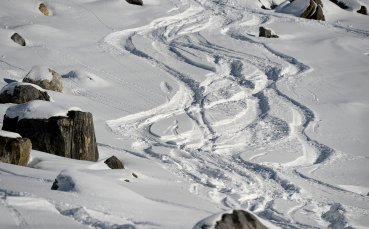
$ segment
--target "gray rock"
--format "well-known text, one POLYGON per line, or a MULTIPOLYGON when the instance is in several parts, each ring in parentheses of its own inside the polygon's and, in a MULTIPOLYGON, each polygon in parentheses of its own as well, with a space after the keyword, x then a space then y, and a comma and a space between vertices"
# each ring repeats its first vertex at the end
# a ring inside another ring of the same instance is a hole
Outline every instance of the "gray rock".
POLYGON ((309 19, 320 20, 325 21, 325 17, 322 9, 323 5, 321 1, 322 0, 310 0, 310 4, 309 5, 306 9, 300 16, 300 17, 309 19))
POLYGON ((44 14, 45 16, 49 16, 49 12, 48 8, 44 3, 40 3, 39 6, 39 8, 38 8, 40 12, 44 14))
POLYGON ((259 221, 256 217, 249 213, 245 211, 241 210, 235 210, 230 214, 227 213, 222 215, 221 220, 216 222, 215 229, 269 229, 259 221))
POLYGON ((69 111, 67 115, 69 117, 52 117, 48 119, 24 119, 18 120, 18 117, 12 118, 5 115, 2 129, 18 133, 25 137, 29 138, 32 142, 34 149, 64 157, 81 160, 97 161, 98 157, 98 152, 95 135, 92 114, 87 112, 75 111, 69 111))
POLYGON ((367 8, 365 6, 361 6, 361 8, 356 12, 364 15, 368 15, 367 8))
POLYGON ((55 180, 52 185, 51 190, 57 190, 61 191, 68 192, 76 191, 75 186, 76 186, 74 181, 73 181, 72 177, 69 176, 64 174, 59 174, 55 180))
POLYGON ((25 138, 18 137, 16 138, 11 137, 3 136, 0 135, 0 161, 6 163, 14 164, 15 165, 26 166, 28 162, 29 157, 32 147, 31 141, 29 139, 25 138))
POLYGON ((64 91, 63 90, 62 77, 57 72, 52 69, 48 68, 47 71, 52 75, 52 79, 51 80, 45 79, 41 76, 37 76, 37 74, 42 74, 43 69, 39 69, 42 67, 37 66, 33 67, 23 80, 23 82, 35 84, 39 86, 44 89, 49 90, 60 92, 64 91))
POLYGON ((105 160, 104 163, 107 164, 108 167, 112 169, 124 169, 124 165, 123 164, 117 157, 113 156, 111 156, 111 157, 105 160))
POLYGON ((128 3, 136 5, 141 5, 142 6, 143 5, 143 1, 141 0, 126 0, 128 3))
POLYGON ((259 27, 259 37, 274 38, 279 38, 279 36, 273 33, 271 30, 264 27, 259 27))
POLYGON ((35 85, 26 83, 14 82, 3 87, 3 88, 0 92, 0 103, 14 103, 18 104, 23 103, 34 100, 39 100, 50 101, 50 97, 46 91, 35 85))
POLYGON ((26 42, 25 42, 24 38, 17 33, 14 33, 11 37, 12 40, 16 43, 22 46, 26 46, 26 42))

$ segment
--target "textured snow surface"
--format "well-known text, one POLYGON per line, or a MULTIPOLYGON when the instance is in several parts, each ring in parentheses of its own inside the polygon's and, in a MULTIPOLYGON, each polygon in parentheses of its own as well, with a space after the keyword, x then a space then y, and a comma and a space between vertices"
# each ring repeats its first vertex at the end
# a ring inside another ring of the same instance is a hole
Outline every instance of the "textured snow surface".
MULTIPOLYGON (((144 0, 144 7, 132 5, 123 0, 55 0, 46 2, 53 14, 47 17, 38 11, 39 0, 1 0, 0 5, 0 86, 13 81, 21 81, 33 66, 50 66, 63 76, 64 93, 49 92, 55 103, 35 102, 10 108, 17 116, 46 117, 59 114, 65 115, 68 109, 75 106, 93 114, 100 157, 98 162, 78 161, 59 157, 33 150, 27 168, 0 163, 0 228, 191 228, 202 219, 232 208, 249 210, 262 219, 281 228, 369 228, 369 222, 369 132, 369 28, 368 17, 349 10, 343 10, 329 0, 322 0, 326 22, 302 19, 291 14, 262 9, 258 0, 144 0), (125 170, 110 170, 103 161, 113 155, 123 161, 125 170), (281 38, 275 39, 258 38, 259 26, 270 28, 281 38), (26 39, 28 46, 22 47, 11 41, 10 37, 15 31, 26 39), (66 180, 63 190, 50 190, 57 176, 66 180)), ((2 117, 10 105, 1 103, 0 109, 2 117)), ((369 0, 357 0, 362 5, 369 6, 369 0)), ((278 1, 262 1, 273 5, 278 1)))

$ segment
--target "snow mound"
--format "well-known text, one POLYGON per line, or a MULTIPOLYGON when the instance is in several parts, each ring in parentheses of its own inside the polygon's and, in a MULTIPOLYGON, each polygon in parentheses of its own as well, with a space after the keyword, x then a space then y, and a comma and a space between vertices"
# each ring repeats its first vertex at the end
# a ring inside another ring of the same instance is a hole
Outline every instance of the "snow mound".
POLYGON ((110 85, 109 83, 98 76, 90 72, 82 70, 75 70, 71 71, 65 75, 63 75, 63 78, 70 80, 79 85, 84 87, 85 88, 91 88, 106 87, 110 85))
POLYGON ((0 131, 0 136, 4 137, 13 138, 22 138, 20 137, 22 136, 17 133, 7 131, 1 130, 0 131))
POLYGON ((36 65, 38 66, 33 66, 29 73, 27 74, 25 78, 32 79, 30 80, 37 81, 41 81, 46 80, 51 81, 53 76, 52 73, 48 67, 40 65, 36 65))
POLYGON ((57 190, 67 192, 71 192, 76 191, 76 185, 74 181, 70 175, 66 174, 62 171, 57 177, 54 182, 51 188, 53 190, 57 190))
POLYGON ((63 107, 54 103, 46 102, 48 101, 34 100, 36 101, 32 101, 25 103, 9 107, 6 111, 6 116, 10 118, 14 118, 18 117, 18 120, 25 119, 47 119, 51 117, 58 116, 62 116, 67 117, 67 115, 68 111, 73 110, 81 111, 81 109, 76 107, 71 107, 69 108, 63 107))
POLYGON ((10 83, 6 85, 1 89, 0 94, 6 93, 12 95, 14 94, 14 91, 15 87, 22 85, 28 85, 33 87, 40 91, 45 92, 45 90, 37 85, 29 83, 17 82, 13 82, 11 83, 10 83))

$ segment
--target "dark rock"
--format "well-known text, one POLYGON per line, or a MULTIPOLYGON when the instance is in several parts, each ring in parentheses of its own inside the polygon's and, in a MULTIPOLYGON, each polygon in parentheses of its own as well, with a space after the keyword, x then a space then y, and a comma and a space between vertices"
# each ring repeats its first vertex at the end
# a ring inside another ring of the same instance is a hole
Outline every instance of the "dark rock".
POLYGON ((23 80, 23 82, 35 84, 39 86, 44 89, 49 90, 60 92, 62 92, 63 89, 62 78, 57 72, 50 68, 44 69, 44 67, 36 66, 30 70, 30 71, 23 80), (51 80, 46 79, 43 75, 44 74, 51 74, 51 80))
POLYGON ((28 162, 29 157, 32 147, 31 141, 30 140, 26 138, 16 137, 12 137, 4 136, 0 135, 0 160, 1 162, 8 163, 16 165, 26 166, 28 162))
POLYGON ((131 181, 127 179, 123 180, 126 182, 130 182, 131 181))
POLYGON ((344 3, 338 0, 329 0, 338 6, 343 9, 348 9, 349 7, 344 3))
POLYGON ((69 111, 67 115, 69 117, 52 117, 48 119, 24 119, 18 120, 18 117, 12 118, 5 115, 2 129, 18 133, 25 137, 29 138, 32 142, 34 149, 64 157, 81 160, 97 161, 98 157, 98 152, 94 130, 92 114, 87 112, 75 111, 69 111))
POLYGON ((57 190, 67 192, 75 191, 75 183, 72 178, 68 175, 63 174, 59 174, 55 180, 52 185, 51 190, 57 190))
POLYGON ((300 17, 309 19, 320 20, 325 21, 325 17, 322 9, 323 5, 321 1, 322 0, 310 0, 310 4, 309 5, 306 9, 300 16, 300 17))
POLYGON ((38 8, 42 14, 43 13, 45 16, 49 16, 49 12, 48 8, 44 3, 40 3, 39 6, 39 8, 38 8))
POLYGON ((113 156, 111 157, 107 159, 106 159, 104 163, 108 165, 107 166, 111 168, 112 169, 124 169, 124 165, 123 164, 117 157, 113 156))
POLYGON ((128 3, 136 5, 141 5, 142 6, 143 5, 143 1, 141 0, 126 0, 128 3))
POLYGON ((134 173, 132 173, 132 176, 136 178, 138 178, 138 176, 134 173))
POLYGON ((26 46, 26 42, 25 42, 24 38, 17 33, 14 33, 11 37, 12 40, 16 43, 22 46, 26 46))
POLYGON ((361 6, 361 8, 356 12, 364 15, 368 15, 367 8, 365 6, 361 6))
POLYGON ((269 29, 267 29, 263 27, 259 27, 259 37, 274 38, 278 38, 279 36, 275 34, 273 34, 273 32, 269 29))
POLYGON ((0 103, 16 103, 18 104, 23 103, 34 100, 39 100, 50 101, 50 97, 47 92, 35 85, 30 84, 26 83, 13 82, 3 87, 3 88, 0 93, 0 103))
POLYGON ((269 229, 261 223, 256 217, 248 212, 241 210, 235 210, 230 214, 227 213, 222 215, 221 220, 216 222, 215 229, 269 229))

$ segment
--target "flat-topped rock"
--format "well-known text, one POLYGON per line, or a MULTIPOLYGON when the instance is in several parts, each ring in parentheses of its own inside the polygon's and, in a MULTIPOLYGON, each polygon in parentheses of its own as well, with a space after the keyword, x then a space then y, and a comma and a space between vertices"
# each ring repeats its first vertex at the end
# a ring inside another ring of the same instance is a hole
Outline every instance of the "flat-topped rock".
POLYGON ((32 145, 30 140, 26 138, 22 138, 19 134, 11 132, 0 130, 0 161, 6 163, 8 163, 16 165, 26 166, 28 162, 30 153, 32 148, 32 145))
POLYGON ((40 87, 36 85, 28 83, 17 82, 13 82, 7 85, 6 85, 1 89, 0 94, 0 103, 16 103, 18 104, 28 102, 34 100, 39 100, 50 101, 50 97, 46 91, 40 87))

